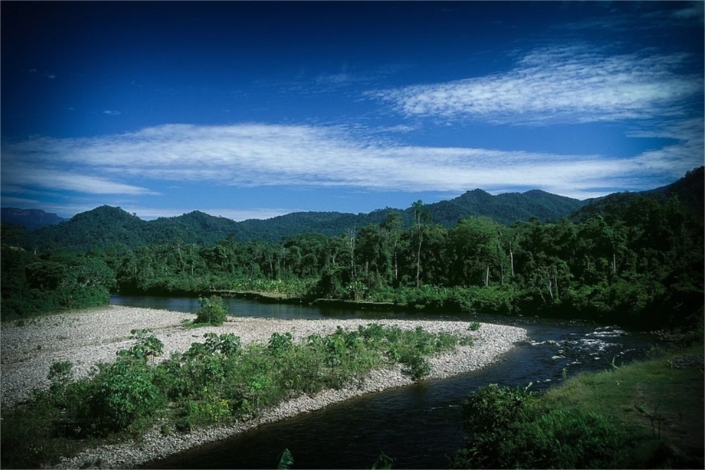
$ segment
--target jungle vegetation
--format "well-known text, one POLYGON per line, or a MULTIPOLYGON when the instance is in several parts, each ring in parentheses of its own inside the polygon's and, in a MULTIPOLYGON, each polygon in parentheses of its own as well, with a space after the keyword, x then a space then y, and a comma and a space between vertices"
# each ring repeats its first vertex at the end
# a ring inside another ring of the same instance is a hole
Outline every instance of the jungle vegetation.
MULTIPOLYGON (((117 208, 102 208, 72 218, 84 220, 85 237, 74 230, 67 237, 97 240, 106 247, 72 251, 55 242, 52 248, 34 248, 24 243, 31 239, 26 232, 2 230, 2 318, 20 318, 49 311, 107 304, 108 293, 205 296, 216 290, 274 292, 308 302, 318 298, 388 303, 399 308, 437 310, 450 308, 466 312, 543 315, 565 318, 576 317, 643 327, 677 327, 698 321, 703 312, 703 198, 683 204, 678 195, 638 194, 596 202, 592 212, 579 211, 575 217, 545 223, 536 218, 507 225, 487 216, 463 217, 450 228, 435 222, 427 206, 418 200, 405 212, 387 210, 381 222, 349 227, 334 237, 315 232, 286 236, 280 242, 242 241, 218 228, 219 219, 196 212, 186 215, 203 226, 199 232, 189 224, 200 242, 184 242, 194 237, 163 222, 158 243, 138 244, 144 221, 117 208), (133 237, 136 243, 111 243, 133 237)), ((682 180, 698 183, 702 189, 702 169, 697 169, 682 180)), ((66 230, 68 222, 46 228, 66 230)))
MULTIPOLYGON (((87 377, 74 380, 71 361, 53 363, 47 375, 52 384, 48 390, 36 390, 30 400, 12 408, 3 407, 1 464, 3 468, 40 468, 48 463, 56 464, 61 455, 71 455, 101 439, 111 442, 141 435, 159 420, 162 434, 187 432, 198 426, 252 419, 281 402, 326 389, 339 389, 366 377, 372 370, 400 364, 404 373, 417 380, 427 376, 432 369, 426 357, 474 343, 470 334, 431 333, 422 329, 408 330, 372 323, 347 332, 339 326, 334 333, 326 336, 314 334, 299 342, 289 332, 272 334, 268 342, 245 345, 233 334, 204 333, 204 342, 196 342, 184 353, 175 353, 165 361, 158 362, 153 359, 163 353, 163 343, 147 329, 130 331, 136 343, 128 349, 119 350, 115 362, 102 363, 87 377)), ((204 303, 203 308, 212 308, 214 304, 204 303)))

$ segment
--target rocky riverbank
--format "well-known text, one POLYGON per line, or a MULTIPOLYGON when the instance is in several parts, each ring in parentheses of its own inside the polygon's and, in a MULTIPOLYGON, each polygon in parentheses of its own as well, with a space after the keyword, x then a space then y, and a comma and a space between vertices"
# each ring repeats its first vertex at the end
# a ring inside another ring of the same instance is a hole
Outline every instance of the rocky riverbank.
MULTIPOLYGON (((131 346, 134 342, 129 338, 131 329, 151 328, 164 345, 164 357, 169 357, 172 352, 187 350, 193 342, 202 342, 204 333, 235 333, 244 345, 254 342, 264 342, 274 333, 290 332, 296 341, 315 333, 323 335, 333 333, 338 326, 349 330, 368 324, 369 320, 295 320, 231 317, 222 326, 193 329, 185 329, 181 322, 195 318, 193 314, 138 308, 112 306, 101 309, 43 317, 20 323, 2 324, 2 404, 11 406, 31 396, 31 389, 48 387, 47 373, 52 363, 58 361, 72 361, 76 376, 86 376, 97 362, 114 360, 117 351, 131 346)), ((410 384, 412 379, 403 374, 400 367, 375 372, 361 382, 339 390, 327 390, 312 396, 302 396, 279 405, 256 418, 226 426, 214 426, 182 434, 163 435, 158 424, 139 441, 105 446, 87 450, 75 457, 61 461, 59 468, 131 468, 209 442, 220 440, 263 424, 291 417, 297 414, 323 408, 328 405, 359 395, 410 384)), ((453 353, 443 354, 430 359, 432 370, 430 378, 443 378, 478 369, 487 365, 527 336, 524 329, 484 323, 478 331, 468 332, 468 322, 398 320, 379 320, 375 323, 409 329, 419 326, 431 332, 461 332, 476 337, 475 346, 460 347, 453 353)))

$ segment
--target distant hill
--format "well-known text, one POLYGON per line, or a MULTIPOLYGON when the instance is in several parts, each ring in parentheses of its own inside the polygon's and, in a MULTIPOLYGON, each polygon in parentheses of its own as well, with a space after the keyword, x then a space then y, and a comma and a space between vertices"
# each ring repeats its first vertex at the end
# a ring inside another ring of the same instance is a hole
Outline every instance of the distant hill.
POLYGON ((460 218, 467 217, 471 215, 488 216, 504 224, 510 225, 518 221, 525 221, 535 217, 545 222, 559 219, 572 213, 584 205, 582 201, 537 190, 533 190, 523 193, 505 193, 494 196, 480 189, 467 192, 457 198, 428 205, 434 222, 439 223, 449 228, 455 225, 460 218))
MULTIPOLYGON (((42 248, 57 247, 79 250, 99 249, 116 244, 124 244, 132 248, 148 244, 172 243, 178 241, 187 244, 212 245, 231 235, 236 241, 248 241, 259 239, 270 242, 278 242, 286 237, 307 233, 320 233, 327 236, 339 235, 349 228, 382 223, 390 212, 400 212, 406 227, 413 221, 413 209, 400 210, 388 208, 357 214, 333 212, 298 212, 263 220, 254 219, 238 222, 222 217, 217 217, 196 211, 176 217, 161 218, 151 221, 145 221, 117 207, 102 206, 78 215, 59 224, 45 226, 28 233, 25 244, 42 248)), ((617 193, 598 199, 581 201, 536 190, 520 193, 507 193, 494 196, 480 189, 469 191, 454 199, 426 205, 433 221, 451 229, 461 218, 478 215, 487 216, 508 225, 535 217, 545 222, 567 217, 577 220, 584 220, 597 213, 602 213, 616 205, 626 206, 633 197, 649 195, 664 199, 676 194, 686 206, 702 212, 703 200, 703 167, 688 173, 685 177, 673 184, 642 193, 617 193)))
POLYGON ((702 215, 704 210, 705 178, 704 167, 700 167, 686 173, 684 177, 671 184, 650 190, 639 192, 626 192, 614 193, 601 198, 589 199, 585 201, 585 205, 571 215, 571 219, 578 221, 584 221, 597 214, 604 215, 621 211, 637 198, 645 197, 654 197, 661 201, 665 201, 674 196, 678 198, 684 208, 702 215))
MULTIPOLYGON (((528 220, 532 217, 536 217, 543 221, 555 220, 568 215, 584 205, 582 201, 535 190, 522 193, 507 193, 494 196, 480 189, 475 189, 453 199, 425 205, 431 216, 433 222, 451 229, 461 218, 477 215, 489 216, 505 224, 528 220)), ((271 241, 278 241, 284 236, 310 232, 321 233, 325 235, 339 235, 349 228, 382 223, 390 212, 400 212, 405 225, 409 226, 413 220, 413 210, 409 208, 403 210, 386 208, 367 213, 356 214, 333 212, 297 212, 265 220, 249 220, 240 222, 237 232, 239 239, 245 240, 258 238, 271 241)))
MULTIPOLYGON (((406 226, 412 224, 413 214, 412 209, 400 210, 388 208, 357 214, 333 212, 298 212, 263 220, 254 219, 238 222, 222 217, 216 217, 197 211, 175 217, 161 218, 151 221, 145 221, 119 208, 107 206, 103 206, 78 214, 69 220, 57 225, 43 227, 29 234, 27 244, 40 247, 60 247, 79 250, 99 249, 122 243, 132 248, 147 244, 169 243, 179 240, 186 244, 212 245, 231 235, 240 242, 259 239, 271 242, 277 242, 288 236, 293 236, 305 233, 320 233, 327 236, 339 235, 349 228, 382 223, 390 212, 400 212, 406 226)), ((473 215, 485 215, 507 224, 535 217, 544 220, 551 220, 566 216, 582 205, 581 201, 538 191, 502 194, 494 196, 477 188, 451 200, 426 205, 433 221, 449 228, 455 225, 461 218, 473 215)))
POLYGON ((49 225, 54 225, 66 220, 53 213, 48 213, 42 210, 35 209, 2 208, 0 214, 0 221, 4 224, 11 224, 23 227, 29 230, 34 230, 49 225))

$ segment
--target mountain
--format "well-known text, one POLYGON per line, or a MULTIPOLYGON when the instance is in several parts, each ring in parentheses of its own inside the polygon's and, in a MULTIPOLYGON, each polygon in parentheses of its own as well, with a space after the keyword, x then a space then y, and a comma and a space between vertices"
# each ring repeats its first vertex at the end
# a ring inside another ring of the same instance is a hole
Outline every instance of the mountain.
MULTIPOLYGON (((165 217, 150 221, 144 221, 118 207, 103 206, 78 214, 69 220, 54 226, 46 226, 28 234, 26 244, 45 248, 56 247, 85 251, 94 248, 99 249, 122 243, 132 248, 147 244, 171 243, 177 241, 187 244, 212 245, 229 236, 233 236, 237 241, 248 241, 256 239, 273 242, 304 233, 320 233, 327 236, 339 235, 349 228, 382 223, 390 212, 400 212, 405 225, 409 226, 413 220, 413 209, 399 210, 388 208, 358 214, 331 212, 298 212, 263 220, 254 219, 238 222, 222 217, 216 217, 197 211, 175 217, 165 217)), ((556 219, 567 215, 582 205, 581 201, 538 191, 502 194, 494 196, 477 188, 451 200, 425 205, 433 221, 449 228, 455 225, 459 219, 473 215, 485 215, 507 224, 535 217, 545 220, 556 219)))
POLYGON ((687 172, 685 176, 672 184, 644 192, 644 194, 653 194, 663 200, 673 196, 677 196, 680 202, 687 208, 702 212, 704 204, 705 182, 705 167, 702 166, 691 171, 687 172))
POLYGON ((105 205, 76 215, 72 218, 57 225, 42 227, 28 234, 28 244, 42 248, 61 247, 69 249, 86 251, 92 248, 101 248, 118 244, 124 244, 133 248, 145 244, 145 234, 149 231, 147 222, 119 208, 105 205))
POLYGON ((65 220, 53 213, 44 212, 43 210, 33 209, 1 208, 0 219, 3 224, 11 224, 27 228, 29 230, 33 230, 44 226, 57 224, 65 220))
MULTIPOLYGON (((340 235, 350 228, 382 223, 391 212, 399 212, 407 228, 413 222, 413 209, 399 210, 388 208, 357 214, 333 212, 298 212, 263 220, 254 219, 238 222, 222 217, 217 217, 196 211, 176 217, 161 218, 151 221, 144 221, 118 207, 102 206, 78 215, 67 221, 43 227, 28 233, 24 244, 42 248, 60 247, 76 250, 98 249, 117 244, 124 244, 133 249, 142 245, 180 242, 186 244, 212 245, 229 236, 243 242, 258 239, 270 242, 279 242, 286 237, 307 233, 320 233, 327 236, 340 235)), ((508 225, 535 217, 545 222, 570 216, 573 220, 585 220, 597 213, 604 213, 617 205, 625 207, 635 197, 654 197, 665 199, 675 195, 687 206, 702 213, 703 201, 703 167, 690 172, 682 179, 670 185, 641 193, 617 193, 598 199, 581 201, 536 190, 520 193, 507 193, 494 196, 480 189, 469 191, 454 199, 425 205, 434 222, 451 229, 461 218, 478 215, 487 216, 508 225)))
POLYGON ((449 228, 455 225, 460 218, 472 215, 488 216, 504 224, 510 225, 518 221, 525 221, 534 216, 543 221, 556 220, 568 215, 583 206, 583 202, 579 200, 556 195, 538 190, 534 190, 523 193, 505 193, 494 196, 480 189, 467 192, 457 198, 427 205, 434 221, 449 228))
POLYGON ((653 197, 663 202, 675 196, 686 210, 694 211, 702 216, 704 212, 705 176, 704 167, 700 167, 686 173, 684 177, 671 184, 653 189, 639 192, 625 192, 615 193, 599 198, 585 200, 585 205, 571 215, 571 219, 578 221, 584 221, 597 214, 606 215, 610 213, 620 213, 636 199, 646 197, 653 197))
POLYGON ((384 221, 388 213, 401 211, 389 208, 366 213, 357 214, 333 212, 296 212, 264 220, 253 219, 240 222, 236 234, 238 240, 244 240, 261 239, 267 241, 278 241, 288 236, 293 236, 305 233, 320 233, 327 236, 340 235, 348 229, 355 227, 360 227, 371 224, 378 224, 384 221))

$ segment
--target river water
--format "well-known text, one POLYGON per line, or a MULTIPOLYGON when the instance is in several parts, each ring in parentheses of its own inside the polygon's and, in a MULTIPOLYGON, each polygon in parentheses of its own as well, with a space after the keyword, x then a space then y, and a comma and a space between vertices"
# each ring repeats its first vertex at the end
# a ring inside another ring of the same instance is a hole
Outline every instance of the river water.
MULTIPOLYGON (((276 423, 272 423, 223 441, 202 446, 151 464, 147 468, 275 468, 284 449, 289 448, 295 458, 294 468, 370 468, 381 450, 393 458, 395 468, 445 468, 448 457, 464 445, 461 406, 468 393, 490 383, 522 387, 532 383, 531 390, 541 390, 563 381, 563 370, 569 376, 585 371, 610 370, 613 359, 617 365, 643 358, 656 340, 651 334, 624 331, 615 326, 600 327, 588 323, 551 321, 532 317, 500 317, 449 312, 445 315, 332 309, 282 304, 265 304, 235 299, 224 299, 231 315, 279 318, 363 318, 371 321, 384 318, 462 320, 508 324, 523 327, 528 331, 528 340, 502 356, 498 362, 481 370, 446 379, 422 381, 413 385, 364 396, 276 423)), ((112 296, 112 304, 175 310, 195 313, 199 307, 197 299, 138 296, 112 296)))

